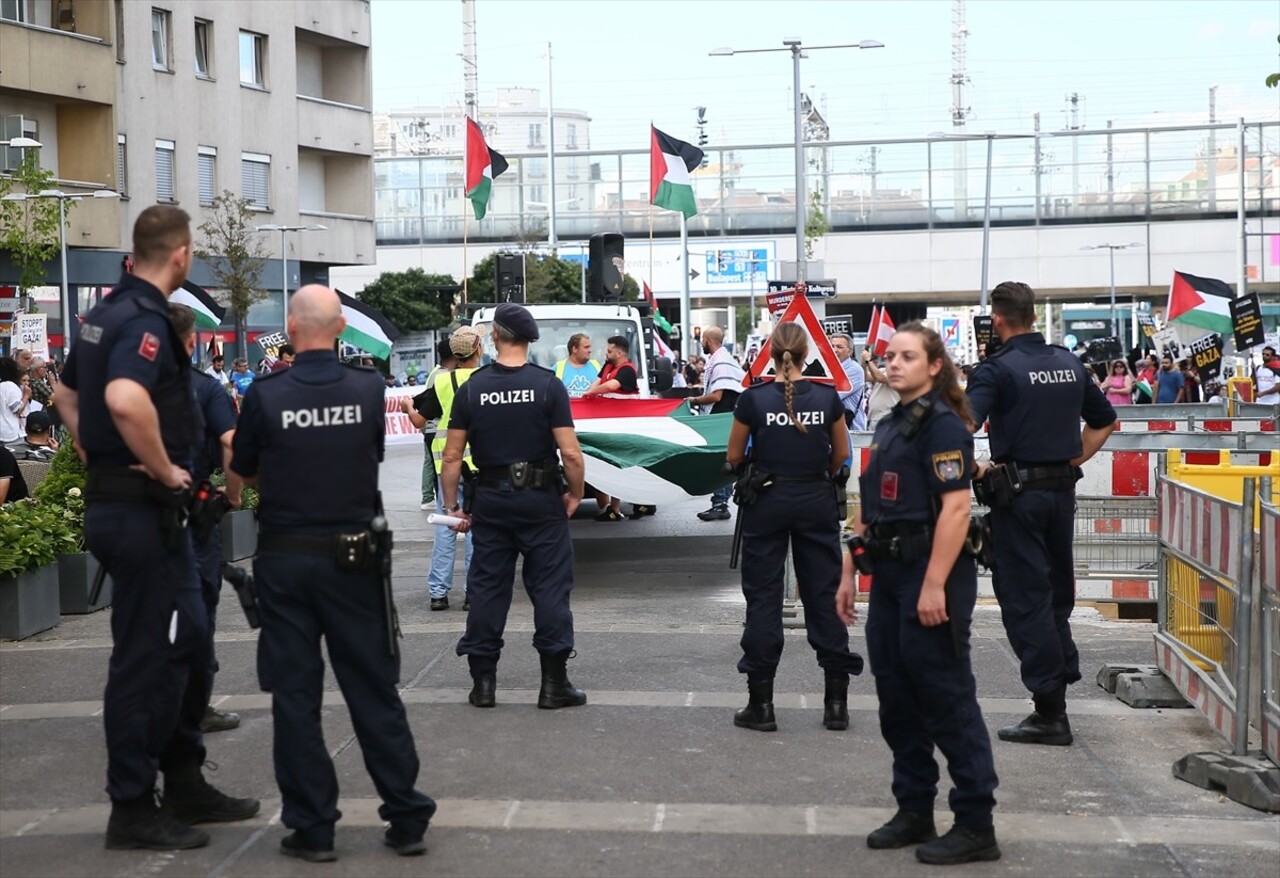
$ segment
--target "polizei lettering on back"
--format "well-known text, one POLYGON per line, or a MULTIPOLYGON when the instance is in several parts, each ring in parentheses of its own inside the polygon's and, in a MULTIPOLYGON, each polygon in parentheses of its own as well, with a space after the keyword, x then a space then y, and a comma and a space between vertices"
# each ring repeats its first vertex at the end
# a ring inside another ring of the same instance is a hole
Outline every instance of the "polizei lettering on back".
POLYGON ((1072 369, 1058 369, 1056 370, 1047 370, 1033 371, 1028 373, 1031 384, 1051 384, 1074 383, 1079 379, 1072 369))
POLYGON ((282 411, 282 427, 287 430, 292 427, 304 428, 359 424, 362 422, 362 409, 356 405, 346 405, 282 411))
MULTIPOLYGON (((798 411, 795 418, 800 424, 820 426, 825 425, 825 411, 798 411)), ((780 425, 785 426, 792 426, 792 419, 784 412, 780 413, 770 412, 766 414, 766 426, 780 425)))
POLYGON ((532 403, 536 401, 535 393, 533 389, 513 390, 480 393, 480 405, 497 405, 527 403, 532 403))

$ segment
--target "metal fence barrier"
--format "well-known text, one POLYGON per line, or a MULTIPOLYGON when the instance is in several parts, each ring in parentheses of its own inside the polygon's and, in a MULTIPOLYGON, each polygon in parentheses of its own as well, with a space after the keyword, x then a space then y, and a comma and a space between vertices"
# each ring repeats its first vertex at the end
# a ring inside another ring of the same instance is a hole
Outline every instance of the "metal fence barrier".
POLYGON ((1256 569, 1259 588, 1258 613, 1260 617, 1261 653, 1261 672, 1259 726, 1261 732, 1263 753, 1273 762, 1280 765, 1280 506, 1272 502, 1271 479, 1265 478, 1259 481, 1264 501, 1260 511, 1259 522, 1258 554, 1256 569))
POLYGON ((1159 557, 1157 527, 1157 506, 1155 497, 1077 497, 1074 542, 1075 575, 1077 579, 1105 579, 1156 580, 1159 557))

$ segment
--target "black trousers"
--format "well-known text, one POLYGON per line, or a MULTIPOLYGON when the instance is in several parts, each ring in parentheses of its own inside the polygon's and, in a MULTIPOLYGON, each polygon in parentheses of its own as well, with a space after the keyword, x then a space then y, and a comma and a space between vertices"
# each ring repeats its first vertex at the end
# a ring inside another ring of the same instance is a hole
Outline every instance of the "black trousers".
POLYGON ((323 736, 321 717, 325 665, 320 646, 322 636, 370 775, 383 802, 378 812, 383 820, 426 826, 436 809, 435 801, 415 789, 420 763, 398 688, 399 660, 389 653, 385 611, 377 573, 340 571, 329 557, 262 551, 254 561, 262 626, 259 639, 258 669, 261 688, 272 693, 275 773, 283 798, 283 824, 306 833, 313 845, 332 841, 334 823, 340 818, 337 776, 323 736))
POLYGON ((850 651, 848 629, 835 612, 835 596, 841 576, 842 560, 834 486, 827 482, 793 483, 782 482, 763 490, 757 504, 742 507, 742 545, 741 552, 742 588, 747 605, 746 622, 741 641, 743 655, 737 669, 753 681, 774 679, 784 645, 783 607, 785 558, 790 544, 794 561, 798 594, 804 607, 808 640, 826 674, 846 679, 862 672, 863 659, 850 651))
POLYGON ((193 540, 193 545, 202 595, 205 604, 209 631, 209 687, 212 691, 212 677, 219 669, 213 641, 216 630, 216 612, 220 599, 221 584, 222 544, 220 529, 215 526, 212 530, 208 540, 203 543, 193 540))
POLYGON ((522 581, 533 605, 535 631, 532 645, 542 655, 558 655, 574 649, 573 618, 569 600, 574 585, 573 550, 562 496, 551 490, 477 488, 474 504, 472 537, 475 548, 467 579, 467 594, 471 601, 466 630, 456 648, 458 656, 468 656, 472 675, 494 673, 504 645, 503 633, 513 596, 516 556, 523 556, 522 581))
POLYGON ((159 507, 135 503, 91 502, 86 511, 85 531, 86 545, 113 579, 112 632, 113 645, 104 697, 104 724, 108 754, 107 791, 113 802, 127 802, 149 795, 156 785, 157 772, 204 763, 205 750, 199 724, 208 701, 209 631, 189 531, 184 531, 177 551, 171 551, 164 542, 159 507))
POLYGON ((1021 664, 1021 675, 1025 686, 1032 694, 1045 695, 1081 679, 1078 653, 1068 621, 1075 604, 1073 541, 1075 499, 1073 491, 1029 491, 1019 494, 1011 507, 991 510, 996 564, 992 579, 1008 639, 1021 664))
POLYGON ((950 623, 926 629, 914 617, 928 560, 923 558, 909 564, 890 560, 877 561, 871 589, 866 629, 869 657, 878 695, 881 732, 893 755, 892 791, 900 809, 914 811, 933 811, 940 771, 934 756, 935 745, 944 754, 954 787, 948 798, 958 825, 973 829, 991 828, 997 780, 989 736, 978 703, 970 659, 970 627, 977 591, 975 562, 962 554, 946 581, 950 623))

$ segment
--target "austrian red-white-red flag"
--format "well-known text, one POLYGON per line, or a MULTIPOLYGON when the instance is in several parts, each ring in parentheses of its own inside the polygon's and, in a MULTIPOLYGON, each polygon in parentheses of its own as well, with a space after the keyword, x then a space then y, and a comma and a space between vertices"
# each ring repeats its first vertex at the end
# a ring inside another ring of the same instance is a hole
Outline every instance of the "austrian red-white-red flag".
POLYGON ((887 350, 889 342, 896 332, 896 328, 886 306, 880 308, 879 314, 873 320, 872 332, 868 335, 868 342, 871 346, 873 355, 878 357, 884 355, 887 350))

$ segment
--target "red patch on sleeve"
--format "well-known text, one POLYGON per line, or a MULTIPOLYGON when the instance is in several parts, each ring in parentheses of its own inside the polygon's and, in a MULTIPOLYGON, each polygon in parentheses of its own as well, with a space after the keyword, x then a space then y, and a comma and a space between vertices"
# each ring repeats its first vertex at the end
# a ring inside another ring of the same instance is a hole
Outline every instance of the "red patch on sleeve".
POLYGON ((880 499, 887 501, 896 501, 898 498, 898 474, 894 472, 886 472, 882 475, 881 486, 880 499))
POLYGON ((156 335, 149 333, 144 333, 138 350, 138 354, 149 361, 154 362, 159 351, 160 347, 160 340, 156 335))

